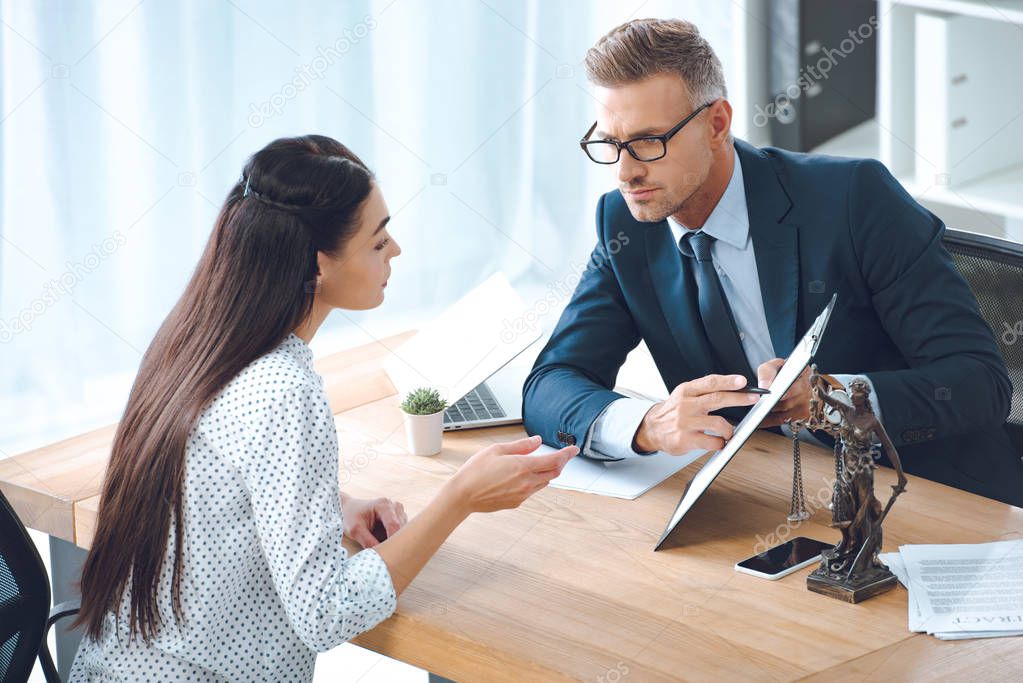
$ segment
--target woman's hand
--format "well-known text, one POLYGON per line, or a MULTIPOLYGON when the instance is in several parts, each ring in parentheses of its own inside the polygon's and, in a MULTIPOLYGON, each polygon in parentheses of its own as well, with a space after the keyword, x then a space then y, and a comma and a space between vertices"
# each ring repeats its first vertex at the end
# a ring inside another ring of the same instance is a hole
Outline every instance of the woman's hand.
POLYGON ((341 498, 345 534, 365 548, 372 548, 385 539, 392 536, 407 523, 407 516, 401 503, 386 498, 364 499, 350 497, 342 493, 341 498), (376 534, 381 534, 384 538, 378 538, 376 534))
POLYGON ((545 455, 530 455, 541 443, 539 436, 511 442, 492 445, 474 454, 445 483, 428 505, 401 531, 380 544, 376 550, 387 565, 395 591, 400 595, 453 530, 473 512, 486 512, 516 507, 560 473, 567 462, 580 451, 572 446, 545 455))
POLYGON ((559 475, 567 462, 580 451, 576 446, 569 446, 556 452, 540 455, 529 455, 542 444, 539 435, 510 442, 495 444, 478 452, 468 459, 455 474, 450 482, 457 492, 458 499, 467 512, 488 512, 517 507, 534 493, 546 487, 549 481, 559 475))

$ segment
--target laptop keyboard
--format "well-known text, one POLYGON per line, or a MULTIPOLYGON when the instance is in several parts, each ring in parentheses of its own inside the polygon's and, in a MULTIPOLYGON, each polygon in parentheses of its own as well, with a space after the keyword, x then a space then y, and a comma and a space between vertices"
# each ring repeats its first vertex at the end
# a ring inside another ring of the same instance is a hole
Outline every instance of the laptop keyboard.
POLYGON ((468 422, 498 418, 504 418, 506 414, 494 397, 485 383, 479 385, 445 411, 444 423, 468 422))

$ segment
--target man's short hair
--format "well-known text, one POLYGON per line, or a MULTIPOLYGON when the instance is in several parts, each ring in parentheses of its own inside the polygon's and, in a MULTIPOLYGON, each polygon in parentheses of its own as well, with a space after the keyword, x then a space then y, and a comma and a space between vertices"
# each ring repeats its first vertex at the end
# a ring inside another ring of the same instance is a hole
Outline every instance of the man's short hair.
POLYGON ((611 87, 639 81, 658 74, 674 74, 680 76, 686 85, 694 109, 704 104, 728 96, 721 63, 713 50, 693 23, 676 19, 637 19, 625 23, 613 29, 603 37, 586 53, 585 66, 589 80, 597 85, 611 87))

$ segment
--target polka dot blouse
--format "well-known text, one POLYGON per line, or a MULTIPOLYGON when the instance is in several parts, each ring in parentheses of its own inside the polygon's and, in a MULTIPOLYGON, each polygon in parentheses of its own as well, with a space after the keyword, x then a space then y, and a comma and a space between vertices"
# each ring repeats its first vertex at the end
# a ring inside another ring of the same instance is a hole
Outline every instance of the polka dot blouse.
POLYGON ((342 545, 343 524, 338 484, 338 441, 322 378, 313 370, 311 349, 293 333, 271 352, 248 365, 205 409, 188 439, 183 504, 183 570, 180 586, 184 622, 174 623, 171 600, 172 528, 157 595, 163 623, 150 646, 128 636, 128 590, 120 603, 118 620, 109 612, 99 640, 83 639, 71 672, 71 683, 110 681, 312 681, 316 652, 326 651, 374 627, 395 612, 396 596, 388 570, 378 553, 370 548, 349 557, 342 545))

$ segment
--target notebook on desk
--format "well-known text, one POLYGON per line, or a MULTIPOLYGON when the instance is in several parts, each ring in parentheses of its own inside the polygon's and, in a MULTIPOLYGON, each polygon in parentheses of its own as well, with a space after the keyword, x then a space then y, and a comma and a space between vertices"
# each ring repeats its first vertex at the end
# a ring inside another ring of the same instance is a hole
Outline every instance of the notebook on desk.
MULTIPOLYGON (((550 482, 550 487, 630 500, 634 500, 709 452, 699 448, 687 453, 677 456, 665 453, 626 458, 622 460, 603 461, 582 457, 575 457, 567 463, 560 475, 550 482)), ((542 444, 532 455, 540 455, 558 450, 542 444)))

